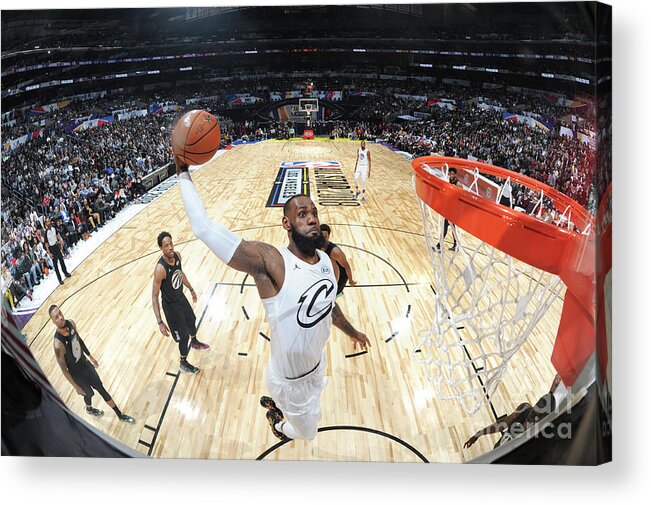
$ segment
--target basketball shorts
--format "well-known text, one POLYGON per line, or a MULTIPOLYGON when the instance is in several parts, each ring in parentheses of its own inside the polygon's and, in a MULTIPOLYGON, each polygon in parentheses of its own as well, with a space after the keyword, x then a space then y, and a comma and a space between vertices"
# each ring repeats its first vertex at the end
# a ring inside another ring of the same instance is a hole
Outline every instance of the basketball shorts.
POLYGON ((192 308, 187 299, 182 303, 166 305, 162 305, 169 329, 174 339, 177 343, 187 340, 191 336, 196 335, 197 331, 196 326, 196 317, 192 308))
POLYGON ((89 363, 88 364, 76 370, 70 370, 71 375, 75 381, 84 391, 84 396, 90 398, 94 395, 94 390, 98 392, 105 401, 110 401, 111 397, 105 388, 95 368, 89 363))
POLYGON ((314 371, 299 379, 288 379, 276 373, 270 363, 267 369, 266 382, 268 389, 278 408, 282 411, 286 421, 291 424, 300 439, 311 440, 316 436, 318 423, 321 418, 320 399, 321 393, 327 382, 325 375, 326 360, 324 354, 319 364, 314 371))
POLYGON ((354 175, 354 179, 356 183, 360 177, 361 178, 363 182, 366 182, 368 175, 368 166, 363 166, 358 165, 354 175))

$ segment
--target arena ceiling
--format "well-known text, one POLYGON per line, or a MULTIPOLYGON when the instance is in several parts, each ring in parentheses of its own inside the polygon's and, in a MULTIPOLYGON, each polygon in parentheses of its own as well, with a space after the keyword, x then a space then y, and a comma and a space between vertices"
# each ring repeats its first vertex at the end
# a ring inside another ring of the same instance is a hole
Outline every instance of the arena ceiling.
POLYGON ((395 73, 403 75, 447 77, 573 93, 589 93, 594 86, 595 63, 593 39, 595 18, 593 3, 438 4, 342 6, 235 7, 212 8, 21 10, 2 12, 2 106, 13 107, 36 100, 59 98, 111 84, 119 75, 121 85, 145 85, 165 78, 175 87, 182 71, 189 68, 197 79, 241 74, 309 71, 324 72, 395 73))

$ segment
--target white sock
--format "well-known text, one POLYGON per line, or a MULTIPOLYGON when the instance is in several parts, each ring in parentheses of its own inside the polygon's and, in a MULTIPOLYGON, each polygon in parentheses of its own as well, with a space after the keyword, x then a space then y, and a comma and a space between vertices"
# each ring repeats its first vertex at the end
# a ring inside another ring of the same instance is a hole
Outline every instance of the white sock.
POLYGON ((276 423, 275 428, 282 433, 283 433, 288 437, 292 439, 298 439, 299 437, 295 431, 292 425, 286 421, 281 421, 283 422, 276 423))

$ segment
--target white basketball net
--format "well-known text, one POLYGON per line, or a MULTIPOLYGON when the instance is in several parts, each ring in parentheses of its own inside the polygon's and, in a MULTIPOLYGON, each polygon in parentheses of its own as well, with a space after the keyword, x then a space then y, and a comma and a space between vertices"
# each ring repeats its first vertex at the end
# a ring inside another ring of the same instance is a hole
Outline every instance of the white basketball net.
MULTIPOLYGON (((467 413, 473 414, 492 396, 507 370, 508 362, 526 340, 535 326, 559 294, 560 278, 519 261, 451 224, 444 238, 445 219, 419 199, 426 242, 434 272, 435 303, 432 309, 432 322, 430 328, 419 333, 419 341, 414 356, 425 365, 428 378, 435 386, 439 399, 458 399, 467 413), (452 249, 456 240, 456 250, 452 249)), ((447 174, 437 174, 447 180, 447 174)))

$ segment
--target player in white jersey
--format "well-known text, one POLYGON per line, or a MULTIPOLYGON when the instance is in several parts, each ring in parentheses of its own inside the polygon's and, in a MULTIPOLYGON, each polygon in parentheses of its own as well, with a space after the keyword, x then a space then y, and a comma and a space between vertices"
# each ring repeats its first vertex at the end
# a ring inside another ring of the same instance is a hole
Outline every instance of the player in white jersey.
POLYGON ((288 247, 279 249, 262 242, 244 240, 223 226, 210 220, 190 177, 187 166, 175 157, 183 201, 195 236, 207 245, 215 255, 229 266, 252 276, 264 306, 270 327, 271 356, 268 364, 266 382, 272 397, 262 396, 261 404, 268 409, 267 417, 275 437, 312 440, 317 434, 317 424, 321 416, 320 396, 325 383, 326 361, 324 347, 333 323, 365 351, 371 344, 365 334, 356 330, 348 321, 335 301, 337 289, 338 268, 320 248, 323 244, 318 214, 315 204, 306 195, 297 195, 286 201, 282 223, 290 241, 288 247))
POLYGON ((355 199, 358 199, 360 193, 359 188, 359 180, 361 177, 362 183, 362 196, 361 203, 365 203, 365 192, 367 185, 367 179, 370 178, 371 172, 371 155, 370 151, 366 149, 366 145, 364 140, 362 139, 360 148, 358 150, 354 176, 354 180, 356 187, 355 199))

